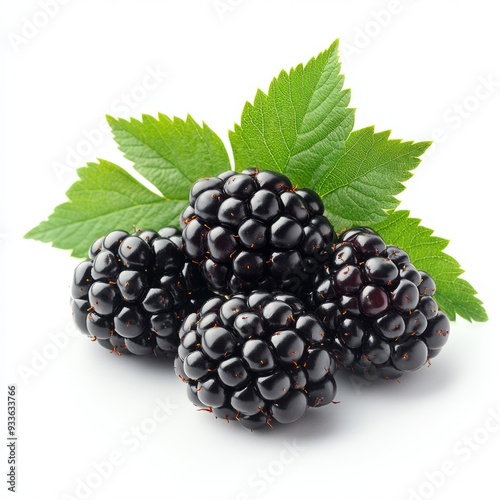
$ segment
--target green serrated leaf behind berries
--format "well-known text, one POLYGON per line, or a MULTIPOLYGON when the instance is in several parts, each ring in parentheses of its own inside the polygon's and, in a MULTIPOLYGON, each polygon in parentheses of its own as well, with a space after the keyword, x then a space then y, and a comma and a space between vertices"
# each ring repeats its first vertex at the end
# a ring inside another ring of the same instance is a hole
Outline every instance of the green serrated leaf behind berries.
POLYGON ((134 168, 156 187, 162 194, 157 195, 120 167, 109 162, 91 163, 77 171, 80 179, 71 186, 67 193, 69 201, 58 206, 49 218, 27 233, 25 237, 52 243, 56 247, 72 250, 72 256, 84 257, 91 242, 103 234, 118 228, 131 230, 133 225, 156 229, 168 225, 178 226, 179 213, 187 206, 191 184, 200 177, 215 175, 221 171, 230 169, 229 159, 221 139, 206 125, 200 126, 189 116, 184 120, 177 118, 172 119, 160 114, 158 119, 144 114, 142 121, 108 118, 117 143, 127 158, 134 162, 134 168))
POLYGON ((186 200, 168 200, 150 191, 122 168, 112 163, 102 160, 98 163, 91 163, 77 170, 80 180, 74 183, 66 193, 69 201, 57 206, 49 218, 27 233, 25 237, 51 243, 56 247, 72 250, 72 255, 81 258, 86 257, 90 243, 98 237, 115 229, 122 229, 131 231, 133 226, 158 228, 162 226, 176 224, 181 210, 186 206, 186 200))
POLYGON ((336 155, 342 148, 353 126, 354 120, 354 110, 347 107, 350 99, 350 91, 343 89, 344 78, 340 73, 340 64, 338 58, 338 40, 328 49, 309 61, 305 66, 301 64, 287 72, 282 71, 277 78, 273 79, 266 94, 259 90, 252 105, 246 102, 241 119, 241 125, 236 125, 234 132, 230 132, 230 139, 234 155, 236 170, 240 171, 251 166, 283 172, 298 186, 309 186, 313 177, 329 165, 331 157, 336 155))
POLYGON ((402 142, 401 140, 389 139, 390 131, 375 133, 372 126, 351 133, 339 155, 313 186, 323 199, 327 213, 336 230, 361 225, 372 225, 382 221, 387 217, 387 212, 396 208, 400 202, 393 196, 404 190, 403 183, 413 175, 409 172, 417 167, 420 162, 419 158, 429 146, 431 142, 402 142))
POLYGON ((125 157, 134 163, 134 168, 149 181, 155 185, 166 198, 177 199, 186 199, 192 183, 201 177, 216 175, 222 171, 231 169, 227 152, 221 140, 206 124, 198 125, 190 115, 185 121, 176 117, 172 119, 160 113, 158 119, 144 114, 141 121, 135 119, 127 120, 107 117, 120 150, 124 153, 125 157))
POLYGON ((451 320, 455 320, 458 315, 470 321, 487 321, 487 314, 481 302, 476 296, 476 290, 467 282, 459 276, 464 272, 458 262, 452 257, 443 252, 449 241, 434 235, 432 230, 420 225, 420 219, 410 218, 408 211, 395 211, 384 221, 374 227, 387 243, 397 245, 408 253, 412 262, 417 268, 426 272, 436 281, 436 291, 435 298, 439 306, 451 320))

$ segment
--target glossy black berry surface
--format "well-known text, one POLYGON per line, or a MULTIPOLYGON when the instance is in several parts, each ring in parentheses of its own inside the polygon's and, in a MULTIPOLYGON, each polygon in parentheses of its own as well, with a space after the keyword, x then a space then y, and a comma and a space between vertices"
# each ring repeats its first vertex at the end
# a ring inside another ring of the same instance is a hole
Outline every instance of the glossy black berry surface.
POLYGON ((324 324, 314 315, 307 312, 301 301, 291 294, 280 292, 255 291, 249 294, 234 294, 228 298, 216 297, 208 300, 197 313, 193 313, 186 317, 179 331, 180 344, 174 367, 179 378, 187 384, 188 396, 193 403, 227 421, 235 420, 248 429, 257 429, 275 423, 291 423, 301 418, 308 407, 320 407, 332 402, 336 393, 336 384, 334 379, 335 365, 333 356, 327 347, 327 338, 324 324))
POLYGON ((387 245, 376 232, 368 228, 355 228, 344 232, 334 246, 327 277, 318 277, 308 304, 315 313, 325 324, 334 339, 333 352, 337 362, 344 367, 370 377, 399 378, 403 373, 417 370, 438 354, 449 338, 450 321, 438 307, 433 297, 437 286, 429 275, 416 269, 411 263, 407 253, 395 246, 387 245))
POLYGON ((166 227, 157 232, 150 230, 139 230, 132 234, 119 230, 113 231, 95 241, 89 249, 89 260, 83 261, 76 267, 71 286, 72 312, 75 323, 79 330, 113 352, 128 352, 139 355, 150 354, 176 354, 179 343, 178 331, 183 318, 192 311, 198 308, 207 295, 199 267, 186 259, 182 249, 180 233, 173 228, 166 227))
POLYGON ((297 293, 311 285, 314 277, 323 271, 336 236, 332 226, 323 215, 324 208, 321 199, 314 191, 307 189, 295 189, 285 175, 276 172, 247 169, 242 173, 226 172, 217 177, 199 179, 192 187, 189 198, 190 203, 180 216, 184 248, 187 258, 199 265, 207 285, 211 290, 225 294, 233 292, 249 292, 256 289, 282 289, 297 293))

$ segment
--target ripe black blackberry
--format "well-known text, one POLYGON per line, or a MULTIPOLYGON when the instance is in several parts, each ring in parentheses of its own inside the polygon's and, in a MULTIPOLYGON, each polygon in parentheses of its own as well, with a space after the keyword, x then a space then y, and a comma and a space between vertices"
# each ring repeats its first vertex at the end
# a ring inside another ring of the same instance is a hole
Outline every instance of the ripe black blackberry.
POLYGON ((215 177, 200 179, 191 187, 189 205, 180 216, 185 254, 199 265, 210 289, 224 294, 243 291, 247 293, 258 288, 270 290, 280 289, 296 293, 311 284, 313 277, 322 270, 336 236, 332 226, 323 215, 324 208, 320 197, 314 191, 307 189, 295 189, 288 178, 281 173, 248 169, 241 173, 229 171, 215 177))
POLYGON ((186 262, 179 232, 173 228, 166 227, 158 231, 140 230, 130 235, 127 231, 117 230, 96 240, 89 249, 89 259, 82 262, 76 267, 71 288, 71 302, 74 321, 79 329, 101 345, 119 353, 126 351, 139 355, 154 353, 175 353, 179 344, 178 333, 182 318, 201 305, 198 301, 207 296, 203 294, 203 282, 198 267, 186 262))
POLYGON ((324 322, 335 337, 333 351, 336 359, 340 365, 371 377, 376 376, 389 379, 398 378, 405 372, 417 370, 438 354, 448 339, 450 324, 449 319, 438 307, 434 299, 435 283, 429 275, 416 269, 411 263, 408 254, 400 248, 386 244, 376 232, 368 228, 356 228, 344 232, 340 237, 340 242, 335 245, 329 268, 329 276, 325 279, 318 279, 310 298, 316 313, 324 322))
POLYGON ((317 317, 306 312, 302 303, 296 296, 282 292, 255 291, 250 294, 233 294, 230 298, 216 297, 208 300, 198 313, 193 313, 186 317, 179 332, 181 342, 174 365, 176 373, 182 381, 187 382, 188 397, 194 404, 214 413, 216 417, 237 421, 245 427, 254 430, 274 422, 289 423, 300 419, 307 408, 323 406, 332 402, 336 393, 336 384, 334 379, 335 363, 326 346, 325 327, 317 317))

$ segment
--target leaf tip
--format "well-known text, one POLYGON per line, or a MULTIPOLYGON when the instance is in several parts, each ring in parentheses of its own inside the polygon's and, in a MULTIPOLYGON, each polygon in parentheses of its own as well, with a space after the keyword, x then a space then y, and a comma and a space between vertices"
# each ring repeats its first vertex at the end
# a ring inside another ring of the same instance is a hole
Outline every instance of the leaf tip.
POLYGON ((22 238, 25 239, 36 239, 35 235, 35 231, 36 227, 29 230, 29 231, 24 234, 22 238))
POLYGON ((119 119, 112 116, 108 114, 105 115, 106 120, 112 129, 113 128, 119 123, 119 119))
POLYGON ((340 44, 340 40, 341 39, 337 38, 331 44, 327 50, 329 52, 338 52, 340 44))

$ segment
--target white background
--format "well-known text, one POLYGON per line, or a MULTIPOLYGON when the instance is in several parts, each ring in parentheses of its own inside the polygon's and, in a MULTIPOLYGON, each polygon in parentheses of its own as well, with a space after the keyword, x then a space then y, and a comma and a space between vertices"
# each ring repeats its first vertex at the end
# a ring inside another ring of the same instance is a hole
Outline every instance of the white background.
POLYGON ((25 0, 2 4, 0 45, 2 53, 1 240, 1 327, 4 374, 0 436, 5 434, 6 383, 18 385, 18 494, 8 494, 5 480, 6 453, 0 453, 1 498, 38 499, 88 498, 95 499, 194 498, 231 500, 236 498, 455 499, 466 491, 482 499, 499 499, 500 426, 491 415, 500 413, 498 363, 500 350, 498 302, 498 186, 497 182, 500 104, 498 1, 339 1, 247 0, 197 1, 69 0, 45 17, 39 1, 25 0), (69 335, 68 284, 76 262, 68 253, 21 237, 65 199, 64 193, 76 178, 73 168, 100 156, 128 167, 108 134, 93 133, 106 113, 128 117, 157 112, 203 120, 224 138, 258 87, 265 89, 273 76, 321 52, 338 36, 343 43, 342 62, 356 115, 356 128, 375 124, 378 131, 393 129, 393 137, 421 141, 445 133, 408 183, 400 204, 452 242, 447 249, 467 271, 464 277, 475 286, 491 317, 487 324, 454 323, 449 343, 432 365, 393 383, 358 384, 347 376, 339 376, 338 404, 312 411, 295 425, 252 433, 197 411, 189 402, 169 363, 128 356, 116 357, 79 335, 69 335), (159 72, 157 88, 144 92, 140 88, 149 68, 159 72), (98 475, 94 466, 110 457, 122 460, 98 475), (76 150, 84 151, 78 165, 67 155, 76 150), (168 400, 171 408, 168 419, 158 403, 168 400), (131 436, 135 428, 141 429, 142 442, 131 436), (86 135, 96 143, 88 147, 86 135), (90 491, 80 485, 90 481, 90 491))

